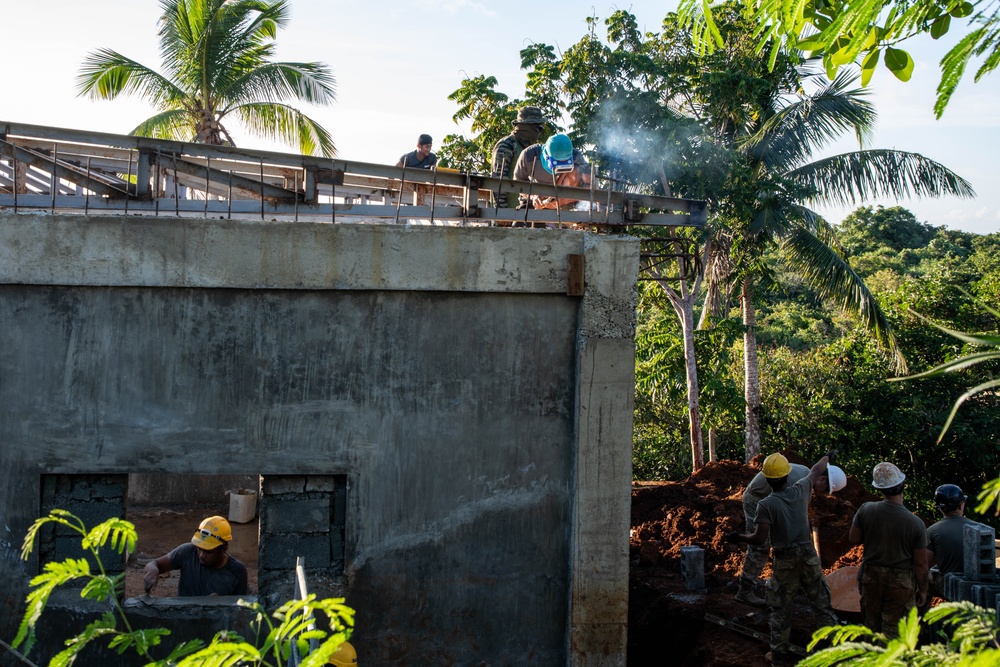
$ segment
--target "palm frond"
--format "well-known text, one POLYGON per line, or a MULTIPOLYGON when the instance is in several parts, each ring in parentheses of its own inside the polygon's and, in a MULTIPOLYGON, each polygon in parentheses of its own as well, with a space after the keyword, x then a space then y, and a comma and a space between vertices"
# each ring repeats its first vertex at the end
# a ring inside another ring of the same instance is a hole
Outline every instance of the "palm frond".
POLYGON ((336 148, 329 132, 317 123, 301 112, 287 105, 275 103, 256 103, 240 105, 233 110, 247 127, 259 136, 297 147, 302 154, 309 155, 320 154, 327 157, 336 156, 336 148))
POLYGON ((810 201, 851 206, 866 200, 884 197, 899 199, 907 197, 934 197, 950 195, 966 198, 974 197, 975 193, 970 183, 940 163, 915 153, 886 149, 856 151, 818 160, 788 172, 785 177, 816 190, 810 201))
POLYGON ((867 90, 863 88, 848 88, 857 81, 857 76, 842 72, 820 90, 783 108, 765 122, 761 129, 745 142, 742 148, 773 172, 782 173, 802 163, 813 153, 841 137, 847 131, 853 132, 861 145, 873 131, 877 116, 874 106, 866 100, 867 90))
POLYGON ((86 95, 93 99, 113 100, 122 94, 132 94, 148 101, 154 106, 161 109, 178 106, 185 96, 184 92, 167 78, 141 64, 110 49, 100 49, 86 56, 77 78, 77 91, 80 96, 86 95))
POLYGON ((858 316, 862 325, 893 358, 893 365, 898 372, 905 372, 907 365, 888 319, 863 281, 851 268, 847 262, 819 238, 800 225, 785 240, 782 247, 787 254, 790 262, 822 296, 838 302, 844 310, 858 316))
POLYGON ((218 95, 234 106, 266 100, 277 102, 288 99, 295 99, 318 105, 328 105, 336 100, 335 81, 333 75, 325 65, 318 63, 283 63, 264 63, 228 82, 227 87, 219 90, 218 95))
POLYGON ((128 133, 132 135, 180 141, 191 141, 195 135, 195 117, 188 111, 181 109, 161 112, 145 120, 128 133))

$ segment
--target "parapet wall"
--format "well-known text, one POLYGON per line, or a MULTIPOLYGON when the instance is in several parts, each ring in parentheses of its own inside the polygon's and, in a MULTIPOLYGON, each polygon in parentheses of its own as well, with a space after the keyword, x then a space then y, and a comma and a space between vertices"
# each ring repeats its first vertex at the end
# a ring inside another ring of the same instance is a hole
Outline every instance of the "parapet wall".
MULTIPOLYGON (((20 562, 18 551, 26 529, 47 505, 42 480, 82 476, 80 483, 138 473, 261 475, 261 598, 271 604, 288 590, 293 574, 286 564, 300 548, 312 551, 314 592, 342 596, 357 610, 356 646, 365 665, 455 664, 625 665, 634 350, 633 343, 637 241, 563 230, 276 223, 156 218, 0 215, 0 473, 0 525, 10 528, 0 539, 0 635, 12 639, 38 559, 20 562)), ((173 617, 168 604, 159 618, 168 626, 173 617)), ((192 624, 190 608, 176 622, 192 624)), ((39 660, 56 647, 42 643, 39 660)))

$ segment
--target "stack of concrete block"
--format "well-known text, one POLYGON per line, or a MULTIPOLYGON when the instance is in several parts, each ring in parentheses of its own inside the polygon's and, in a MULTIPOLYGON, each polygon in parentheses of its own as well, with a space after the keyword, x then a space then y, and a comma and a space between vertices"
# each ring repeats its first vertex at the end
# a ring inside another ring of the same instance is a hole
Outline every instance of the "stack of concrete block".
POLYGON ((997 576, 995 561, 995 529, 982 524, 965 525, 963 537, 964 570, 962 574, 950 573, 944 575, 943 590, 945 597, 952 601, 967 601, 987 609, 997 609, 1000 604, 1000 580, 997 576))

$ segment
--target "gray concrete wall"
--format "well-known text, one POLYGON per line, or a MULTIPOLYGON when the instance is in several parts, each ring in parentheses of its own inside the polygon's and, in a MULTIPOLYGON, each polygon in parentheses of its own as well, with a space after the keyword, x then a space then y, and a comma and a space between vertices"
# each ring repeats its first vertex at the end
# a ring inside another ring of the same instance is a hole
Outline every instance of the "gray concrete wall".
POLYGON ((357 610, 356 647, 367 665, 451 664, 624 665, 626 632, 634 313, 638 247, 634 240, 596 236, 576 231, 266 223, 145 218, 94 218, 0 214, 0 475, 0 527, 0 577, 13 584, 0 593, 0 633, 11 638, 36 561, 20 562, 17 553, 24 531, 40 510, 40 475, 153 473, 347 476, 343 576, 320 581, 321 594, 343 593, 357 610), (568 255, 584 255, 586 289, 582 297, 566 296, 568 255))

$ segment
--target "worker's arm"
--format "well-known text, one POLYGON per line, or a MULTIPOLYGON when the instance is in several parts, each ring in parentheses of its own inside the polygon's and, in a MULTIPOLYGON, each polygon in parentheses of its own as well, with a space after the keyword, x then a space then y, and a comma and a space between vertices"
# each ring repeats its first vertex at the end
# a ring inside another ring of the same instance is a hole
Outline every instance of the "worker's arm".
POLYGON ((742 534, 734 532, 727 535, 727 540, 734 543, 745 543, 758 546, 766 543, 769 537, 770 527, 770 523, 756 523, 755 532, 748 534, 742 534))
POLYGON ((918 607, 926 606, 928 589, 928 573, 929 569, 928 556, 929 550, 922 548, 914 549, 913 564, 917 582, 917 588, 916 603, 918 607))
POLYGON ((848 539, 851 544, 863 544, 863 533, 861 529, 856 525, 852 524, 849 532, 848 539))
POLYGON ((149 594, 156 585, 160 575, 170 572, 172 568, 167 554, 154 560, 149 561, 144 568, 144 585, 146 593, 149 594))
POLYGON ((829 462, 828 456, 824 455, 812 466, 807 476, 814 486, 819 477, 827 475, 827 469, 829 462))

